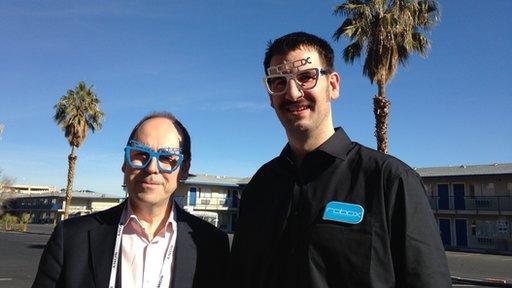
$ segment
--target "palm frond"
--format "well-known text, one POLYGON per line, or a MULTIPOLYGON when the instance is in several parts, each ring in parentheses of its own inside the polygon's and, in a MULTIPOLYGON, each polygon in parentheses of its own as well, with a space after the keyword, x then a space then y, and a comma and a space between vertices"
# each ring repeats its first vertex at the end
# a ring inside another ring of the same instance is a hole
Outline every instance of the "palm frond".
POLYGON ((433 27, 436 23, 440 21, 440 13, 439 6, 436 1, 428 0, 419 0, 417 6, 415 17, 415 21, 417 26, 425 30, 428 30, 433 27))
POLYGON ((423 57, 426 57, 427 52, 430 47, 430 43, 428 39, 420 33, 416 32, 411 33, 412 45, 412 50, 413 50, 423 57))
POLYGON ((358 42, 356 41, 344 48, 343 53, 343 58, 345 62, 352 64, 354 60, 360 57, 363 46, 358 42))
POLYGON ((365 1, 357 0, 348 0, 348 1, 339 5, 335 6, 333 13, 335 16, 357 17, 360 15, 366 15, 370 13, 369 8, 365 1))
POLYGON ((337 42, 341 37, 350 37, 350 36, 345 34, 347 29, 347 27, 352 27, 353 20, 349 18, 345 19, 341 26, 337 28, 337 29, 333 35, 333 40, 334 38, 337 42))
POLYGON ((68 90, 66 95, 62 96, 58 102, 54 105, 55 113, 53 119, 63 130, 66 138, 71 146, 78 147, 83 143, 87 135, 89 129, 94 132, 102 127, 101 123, 104 115, 99 106, 100 101, 92 90, 92 86, 88 87, 83 81, 80 81, 75 88, 68 90))
POLYGON ((398 61, 400 65, 405 66, 408 62, 408 61, 410 54, 406 46, 402 45, 398 45, 397 48, 398 57, 398 61))

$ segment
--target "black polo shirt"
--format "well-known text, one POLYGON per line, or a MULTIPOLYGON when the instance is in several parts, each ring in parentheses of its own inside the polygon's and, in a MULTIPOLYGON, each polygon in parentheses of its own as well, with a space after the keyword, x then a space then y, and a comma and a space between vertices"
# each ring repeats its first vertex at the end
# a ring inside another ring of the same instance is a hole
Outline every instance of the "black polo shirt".
POLYGON ((232 274, 234 287, 437 287, 451 287, 446 259, 438 230, 421 181, 417 173, 398 159, 352 142, 341 128, 337 128, 335 134, 315 150, 307 154, 298 168, 294 163, 292 152, 288 144, 283 150, 281 155, 261 167, 244 190, 241 201, 237 231, 234 238, 232 252, 232 274), (361 223, 353 224, 323 219, 326 205, 333 201, 361 205, 365 211, 361 223))

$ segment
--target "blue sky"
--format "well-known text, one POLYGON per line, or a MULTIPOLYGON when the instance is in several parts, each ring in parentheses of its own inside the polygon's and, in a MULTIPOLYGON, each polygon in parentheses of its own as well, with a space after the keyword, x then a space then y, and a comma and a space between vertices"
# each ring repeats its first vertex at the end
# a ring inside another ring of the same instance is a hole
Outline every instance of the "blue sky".
MULTIPOLYGON (((193 159, 191 172, 243 177, 250 176, 264 163, 278 154, 287 140, 283 129, 271 108, 261 80, 263 74, 262 61, 267 41, 293 31, 304 31, 316 34, 328 40, 339 55, 347 42, 332 42, 331 35, 344 19, 331 14, 338 1, 244 1, 230 0, 190 1, 0 1, 0 121, 5 127, 0 143, 0 167, 3 173, 16 178, 18 183, 66 187, 67 159, 70 149, 61 131, 52 120, 54 103, 80 80, 94 86, 106 116, 102 130, 90 136, 79 150, 74 188, 120 195, 122 180, 121 165, 126 139, 136 121, 151 111, 168 110, 181 119, 191 133, 193 159)), ((392 103, 389 126, 390 152, 413 167, 421 167, 512 162, 512 66, 511 1, 446 1, 440 1, 443 17, 431 34, 432 48, 426 60, 414 54, 406 68, 401 66, 386 90, 392 103)), ((372 98, 377 89, 361 73, 362 60, 349 66, 338 57, 335 64, 342 77, 341 98, 333 104, 335 126, 342 126, 354 141, 374 148, 372 98)))

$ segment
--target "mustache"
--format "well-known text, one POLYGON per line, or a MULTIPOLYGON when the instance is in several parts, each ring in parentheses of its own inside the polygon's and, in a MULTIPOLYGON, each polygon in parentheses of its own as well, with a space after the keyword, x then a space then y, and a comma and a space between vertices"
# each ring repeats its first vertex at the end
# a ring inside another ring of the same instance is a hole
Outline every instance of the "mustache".
POLYGON ((152 176, 148 176, 142 175, 143 176, 138 179, 137 178, 137 182, 142 183, 157 184, 161 184, 163 183, 161 179, 157 179, 157 178, 152 176))
POLYGON ((305 99, 302 98, 297 101, 292 101, 294 102, 287 100, 283 101, 279 106, 279 108, 284 110, 290 108, 304 106, 311 106, 311 103, 305 99))

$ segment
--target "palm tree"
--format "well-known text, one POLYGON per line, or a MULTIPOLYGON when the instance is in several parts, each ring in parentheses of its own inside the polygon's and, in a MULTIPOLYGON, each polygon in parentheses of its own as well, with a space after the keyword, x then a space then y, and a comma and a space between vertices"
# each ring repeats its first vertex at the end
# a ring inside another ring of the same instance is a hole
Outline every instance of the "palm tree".
POLYGON ((438 3, 434 0, 348 0, 344 3, 336 6, 334 10, 334 15, 341 15, 347 17, 333 35, 334 40, 338 41, 343 37, 348 38, 351 43, 343 49, 343 58, 345 62, 353 64, 354 60, 360 57, 364 48, 365 51, 365 59, 362 73, 369 78, 372 84, 377 83, 378 93, 374 98, 375 132, 378 150, 387 153, 388 148, 387 129, 388 115, 390 107, 390 101, 386 99, 385 90, 387 84, 395 74, 398 64, 405 65, 411 52, 416 52, 425 58, 431 43, 424 34, 438 22, 439 18, 438 3))
POLYGON ((80 81, 74 90, 68 90, 66 95, 62 96, 54 107, 55 111, 54 120, 63 130, 71 148, 71 152, 68 157, 68 165, 69 163, 66 193, 64 219, 68 218, 72 195, 72 188, 75 164, 77 157, 74 150, 79 147, 84 141, 87 135, 89 129, 93 132, 102 128, 102 121, 104 114, 99 108, 100 101, 92 90, 92 86, 88 87, 83 81, 80 81))

